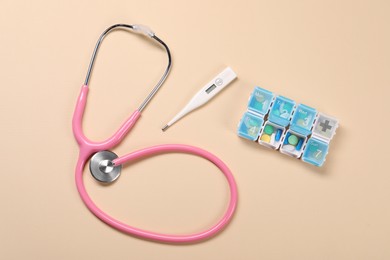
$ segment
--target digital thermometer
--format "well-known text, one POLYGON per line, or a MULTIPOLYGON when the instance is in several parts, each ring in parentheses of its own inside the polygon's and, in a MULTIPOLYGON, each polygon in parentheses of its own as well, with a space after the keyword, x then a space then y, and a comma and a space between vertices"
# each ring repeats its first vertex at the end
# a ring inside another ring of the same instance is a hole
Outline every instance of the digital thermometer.
POLYGON ((197 93, 195 95, 183 109, 170 121, 161 129, 164 131, 166 130, 177 121, 190 112, 203 105, 213 98, 217 94, 223 89, 227 86, 237 77, 234 71, 229 67, 228 67, 208 83, 197 93))

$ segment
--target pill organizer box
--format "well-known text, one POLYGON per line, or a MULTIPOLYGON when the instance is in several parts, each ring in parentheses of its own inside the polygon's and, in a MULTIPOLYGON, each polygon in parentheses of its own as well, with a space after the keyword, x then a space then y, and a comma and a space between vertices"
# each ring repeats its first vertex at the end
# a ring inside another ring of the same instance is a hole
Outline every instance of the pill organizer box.
POLYGON ((325 161, 329 148, 330 141, 333 137, 338 126, 338 119, 319 112, 313 108, 303 104, 298 104, 294 101, 283 96, 277 95, 260 87, 256 87, 249 97, 247 109, 240 121, 238 127, 238 135, 252 141, 256 141, 261 145, 277 150, 284 154, 300 159, 305 162, 317 166, 322 166, 325 161))

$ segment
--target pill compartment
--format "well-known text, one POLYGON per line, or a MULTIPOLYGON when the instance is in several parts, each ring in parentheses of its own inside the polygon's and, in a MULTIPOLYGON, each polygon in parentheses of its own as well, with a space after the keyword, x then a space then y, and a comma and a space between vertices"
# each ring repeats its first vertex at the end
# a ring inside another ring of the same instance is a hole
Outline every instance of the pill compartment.
POLYGON ((244 138, 248 139, 252 141, 256 141, 259 135, 264 119, 259 116, 249 112, 246 112, 243 116, 238 126, 238 135, 244 138))
POLYGON ((315 109, 302 104, 299 104, 295 110, 294 114, 291 121, 291 127, 290 127, 293 131, 303 135, 307 136, 312 133, 311 132, 312 127, 317 113, 315 109))
POLYGON ((338 126, 338 120, 335 118, 322 113, 319 113, 313 128, 313 136, 317 137, 318 138, 323 139, 328 142, 332 139, 338 126))
POLYGON ((304 146, 305 142, 306 142, 307 138, 306 136, 293 131, 290 128, 286 133, 282 140, 282 145, 279 152, 289 155, 293 157, 298 158, 301 156, 304 146))
POLYGON ((285 127, 275 124, 269 121, 267 121, 262 128, 259 140, 258 139, 259 144, 275 149, 278 149, 282 141, 282 137, 283 137, 285 131, 285 127))
POLYGON ((273 102, 274 98, 274 94, 271 92, 267 90, 263 89, 259 87, 255 87, 255 88, 250 97, 248 103, 248 110, 259 114, 263 116, 267 114, 272 102, 273 102))
POLYGON ((321 141, 315 138, 310 138, 307 143, 303 154, 302 159, 303 161, 314 165, 319 167, 322 166, 325 161, 326 156, 328 152, 329 146, 329 144, 323 141, 321 141))
POLYGON ((269 114, 269 121, 285 127, 289 125, 291 117, 295 107, 295 102, 292 100, 282 96, 277 96, 274 101, 269 114))

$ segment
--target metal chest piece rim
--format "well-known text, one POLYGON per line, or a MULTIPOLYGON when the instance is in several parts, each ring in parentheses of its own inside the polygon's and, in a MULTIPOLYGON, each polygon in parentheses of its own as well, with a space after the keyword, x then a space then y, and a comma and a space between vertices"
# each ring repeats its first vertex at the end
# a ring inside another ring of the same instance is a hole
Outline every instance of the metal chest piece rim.
POLYGON ((122 165, 115 166, 112 162, 115 159, 119 157, 116 154, 110 151, 101 151, 94 154, 90 159, 89 168, 92 175, 97 181, 104 183, 111 183, 118 179, 121 173, 122 165))

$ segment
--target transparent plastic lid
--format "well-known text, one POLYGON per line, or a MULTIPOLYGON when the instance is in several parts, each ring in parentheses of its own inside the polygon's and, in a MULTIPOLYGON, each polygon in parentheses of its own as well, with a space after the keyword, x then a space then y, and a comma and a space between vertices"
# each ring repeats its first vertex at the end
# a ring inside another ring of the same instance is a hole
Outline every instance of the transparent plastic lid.
POLYGON ((277 96, 275 99, 270 111, 269 116, 269 121, 285 127, 290 123, 291 116, 294 110, 295 104, 296 103, 292 100, 282 96, 277 96))
POLYGON ((317 113, 315 109, 305 105, 301 104, 299 104, 295 110, 291 123, 291 125, 290 129, 291 129, 296 132, 306 136, 310 134, 311 134, 311 130, 317 113))
POLYGON ((248 110, 253 111, 251 112, 257 113, 263 116, 267 114, 271 104, 274 98, 274 94, 271 92, 267 90, 263 89, 259 87, 256 87, 252 93, 249 99, 248 106, 248 110))
POLYGON ((245 138, 253 141, 257 140, 258 137, 263 123, 264 122, 263 118, 249 112, 246 112, 243 116, 238 126, 238 135, 245 138))
POLYGON ((314 138, 310 138, 307 143, 302 158, 302 160, 308 163, 312 164, 316 166, 322 166, 325 161, 326 156, 328 152, 329 146, 329 144, 327 143, 314 138))
POLYGON ((313 136, 323 139, 328 142, 332 139, 338 126, 338 121, 336 118, 326 115, 322 113, 319 113, 313 129, 313 136))

